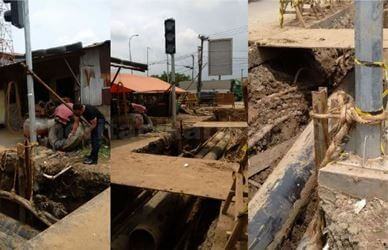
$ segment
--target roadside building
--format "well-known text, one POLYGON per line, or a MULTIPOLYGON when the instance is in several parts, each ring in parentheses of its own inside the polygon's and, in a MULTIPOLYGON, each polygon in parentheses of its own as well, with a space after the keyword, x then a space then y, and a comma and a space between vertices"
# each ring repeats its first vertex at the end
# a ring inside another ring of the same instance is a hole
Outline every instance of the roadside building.
MULTIPOLYGON (((97 107, 109 121, 110 113, 110 67, 109 63, 110 53, 110 40, 83 47, 82 43, 71 44, 53 48, 37 50, 32 52, 33 60, 33 71, 52 89, 61 97, 69 97, 75 102, 79 102, 83 104, 89 104, 97 107)), ((10 119, 15 119, 14 114, 21 114, 21 119, 26 119, 28 112, 26 75, 26 71, 23 65, 25 62, 24 55, 15 55, 15 61, 6 65, 0 66, 0 125, 5 125, 10 124, 10 119)), ((57 102, 58 100, 47 91, 47 89, 34 79, 35 102, 47 102, 51 100, 57 102)))

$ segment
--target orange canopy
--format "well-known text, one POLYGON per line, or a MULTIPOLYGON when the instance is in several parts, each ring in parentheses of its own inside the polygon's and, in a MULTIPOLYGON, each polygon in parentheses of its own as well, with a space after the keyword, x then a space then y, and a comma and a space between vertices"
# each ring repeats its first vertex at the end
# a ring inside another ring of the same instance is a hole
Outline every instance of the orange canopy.
MULTIPOLYGON (((123 73, 118 75, 115 81, 112 85, 111 90, 112 93, 123 92, 123 91, 128 92, 153 93, 161 93, 165 92, 170 88, 170 84, 157 78, 139 75, 127 74, 123 73), (118 85, 119 83, 123 84, 124 89, 118 85)), ((186 90, 176 87, 176 93, 184 93, 186 90)), ((113 74, 111 74, 112 78, 113 81, 113 74)))

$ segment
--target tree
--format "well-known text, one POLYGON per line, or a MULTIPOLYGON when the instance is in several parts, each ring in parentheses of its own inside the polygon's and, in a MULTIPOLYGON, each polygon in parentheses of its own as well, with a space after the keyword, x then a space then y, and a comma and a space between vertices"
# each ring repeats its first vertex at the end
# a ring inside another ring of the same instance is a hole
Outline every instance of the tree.
MULTIPOLYGON (((187 75, 180 73, 175 73, 175 81, 178 85, 179 82, 186 81, 190 81, 191 79, 192 78, 188 75, 187 75)), ((154 77, 162 80, 167 82, 167 74, 164 70, 163 74, 159 75, 151 75, 151 77, 154 77)), ((172 75, 170 71, 168 79, 170 79, 171 82, 171 80, 172 75)))

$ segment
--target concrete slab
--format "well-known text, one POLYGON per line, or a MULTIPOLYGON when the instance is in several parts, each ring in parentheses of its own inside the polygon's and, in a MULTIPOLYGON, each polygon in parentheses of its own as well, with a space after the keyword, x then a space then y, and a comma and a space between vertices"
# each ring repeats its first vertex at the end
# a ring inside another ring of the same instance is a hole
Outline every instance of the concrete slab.
POLYGON ((61 220, 44 231, 34 238, 28 241, 22 249, 56 250, 91 249, 101 250, 110 249, 110 187, 61 220))
POLYGON ((163 191, 179 193, 222 200, 226 199, 227 195, 232 184, 232 169, 237 169, 239 164, 220 161, 165 156, 137 153, 130 153, 127 151, 113 151, 114 157, 112 157, 111 170, 111 183, 116 184, 163 191))
MULTIPOLYGON (((259 46, 264 47, 271 47, 294 48, 308 48, 312 49, 319 48, 354 48, 354 44, 355 40, 354 35, 354 29, 292 29, 273 35, 272 37, 258 38, 253 41, 259 46)), ((388 48, 388 29, 384 29, 383 48, 388 48)))
POLYGON ((337 192, 343 193, 356 198, 363 199, 369 199, 378 198, 385 201, 388 201, 388 171, 384 170, 351 166, 340 163, 333 162, 319 171, 318 183, 320 187, 324 187, 337 192))

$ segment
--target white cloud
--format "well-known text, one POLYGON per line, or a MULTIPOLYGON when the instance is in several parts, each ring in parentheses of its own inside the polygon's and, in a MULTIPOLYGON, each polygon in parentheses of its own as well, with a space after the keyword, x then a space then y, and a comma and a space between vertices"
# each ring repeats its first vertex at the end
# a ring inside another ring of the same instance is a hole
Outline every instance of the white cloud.
MULTIPOLYGON (((237 27, 247 26, 248 16, 247 9, 248 5, 246 0, 213 0, 209 1, 201 0, 131 0, 129 5, 127 0, 112 0, 112 15, 115 19, 111 23, 112 36, 111 51, 112 55, 117 57, 128 58, 128 37, 132 34, 139 34, 139 37, 134 38, 131 42, 132 56, 134 61, 146 63, 147 58, 146 47, 151 47, 149 58, 150 62, 165 61, 166 57, 164 50, 165 43, 164 36, 164 20, 173 17, 176 21, 176 59, 183 55, 193 54, 197 55, 197 51, 200 41, 197 34, 207 35, 230 30, 237 27)), ((224 36, 233 37, 234 53, 235 57, 247 57, 247 27, 239 30, 240 33, 236 32, 226 32, 224 36)), ((160 73, 166 69, 166 62, 159 64, 150 65, 151 74, 156 74, 160 73)), ((244 72, 247 72, 247 63, 242 64, 241 60, 235 63, 234 77, 239 77, 241 68, 244 68, 244 72)), ((183 60, 177 60, 176 64, 183 65, 192 65, 192 58, 189 56, 183 60)), ((188 69, 181 66, 176 68, 177 72, 183 72, 190 73, 188 69)), ((207 70, 205 69, 203 77, 207 79, 207 70)), ((205 52, 207 45, 205 42, 205 52)))

